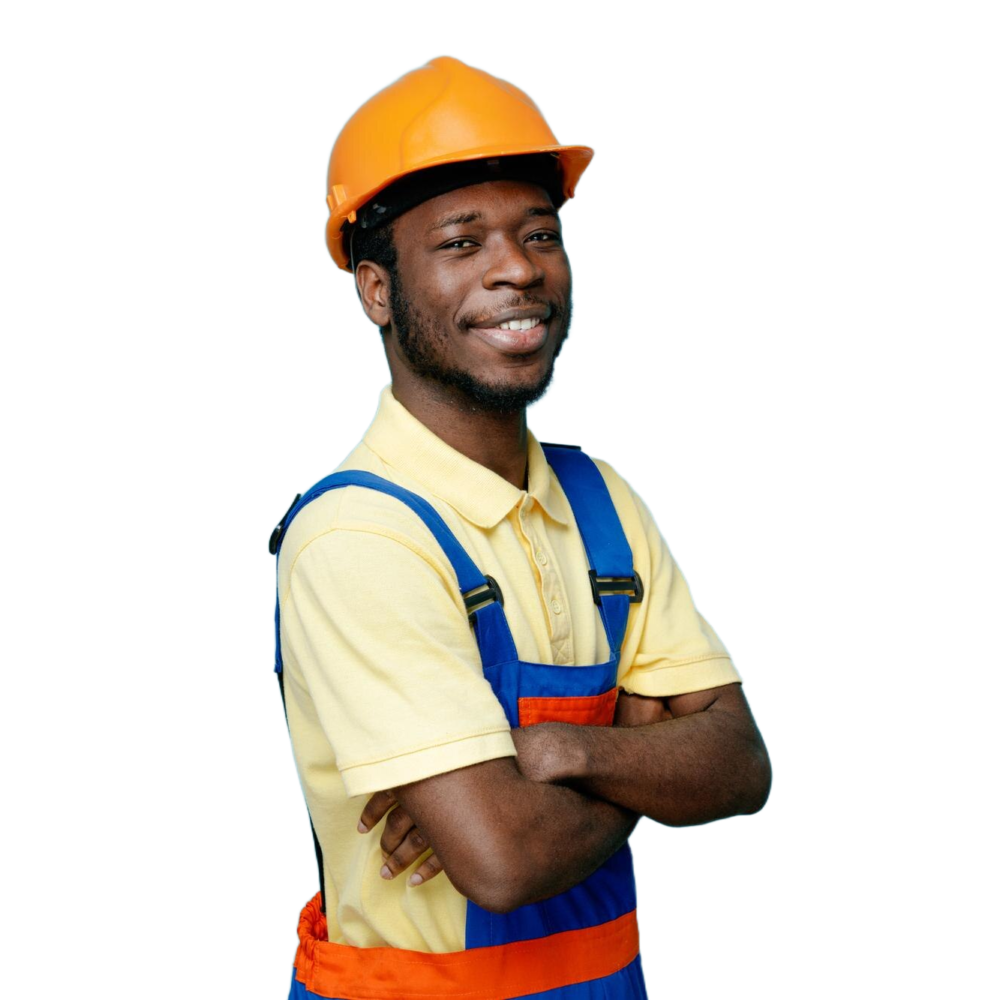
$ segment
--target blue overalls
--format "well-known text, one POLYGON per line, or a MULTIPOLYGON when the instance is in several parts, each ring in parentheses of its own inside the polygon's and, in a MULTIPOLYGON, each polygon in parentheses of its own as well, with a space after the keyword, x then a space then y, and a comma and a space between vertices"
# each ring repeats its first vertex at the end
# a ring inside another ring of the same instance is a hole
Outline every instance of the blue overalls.
MULTIPOLYGON (((388 948, 361 948, 327 942, 321 891, 303 911, 290 1000, 309 1000, 318 997, 340 1000, 412 1000, 417 997, 461 997, 465 1000, 498 1000, 526 996, 568 1000, 634 1000, 646 997, 638 948, 635 883, 630 850, 627 843, 586 879, 559 895, 503 914, 491 913, 468 900, 464 952, 432 954, 388 948)), ((422 497, 367 471, 344 471, 328 476, 295 501, 272 536, 271 551, 276 553, 288 524, 305 505, 326 491, 352 485, 374 489, 398 498, 422 518, 453 565, 477 640, 484 673, 513 727, 547 721, 610 725, 613 719, 620 652, 631 602, 642 600, 642 583, 634 572, 631 551, 601 473, 589 457, 576 447, 544 444, 543 449, 571 505, 587 553, 592 590, 606 631, 611 657, 606 663, 578 667, 520 661, 503 609, 500 586, 477 568, 435 509, 422 497)), ((279 610, 276 606, 276 669, 281 677, 279 610)), ((322 886, 322 855, 316 841, 322 886)))

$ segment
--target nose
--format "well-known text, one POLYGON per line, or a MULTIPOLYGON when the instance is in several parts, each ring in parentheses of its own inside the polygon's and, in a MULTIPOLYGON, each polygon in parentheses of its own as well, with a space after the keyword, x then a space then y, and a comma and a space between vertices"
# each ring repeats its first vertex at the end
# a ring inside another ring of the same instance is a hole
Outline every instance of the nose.
POLYGON ((497 239, 496 245, 491 250, 491 255, 487 269, 483 276, 483 283, 485 288, 496 288, 506 286, 525 288, 539 283, 544 277, 545 271, 529 253, 518 238, 504 236, 497 239))

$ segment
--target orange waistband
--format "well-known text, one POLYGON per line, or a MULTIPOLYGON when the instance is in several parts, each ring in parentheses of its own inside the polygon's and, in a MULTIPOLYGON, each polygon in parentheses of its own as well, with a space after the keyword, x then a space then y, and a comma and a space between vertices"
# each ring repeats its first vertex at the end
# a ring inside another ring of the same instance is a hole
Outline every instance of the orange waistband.
POLYGON ((326 919, 320 909, 319 893, 303 908, 298 927, 300 941, 295 963, 297 980, 318 996, 352 1000, 415 1000, 419 998, 464 998, 468 1000, 501 1000, 609 976, 629 964, 639 952, 638 927, 634 910, 614 920, 593 927, 559 933, 532 940, 446 953, 427 953, 388 947, 360 948, 326 941, 326 919))

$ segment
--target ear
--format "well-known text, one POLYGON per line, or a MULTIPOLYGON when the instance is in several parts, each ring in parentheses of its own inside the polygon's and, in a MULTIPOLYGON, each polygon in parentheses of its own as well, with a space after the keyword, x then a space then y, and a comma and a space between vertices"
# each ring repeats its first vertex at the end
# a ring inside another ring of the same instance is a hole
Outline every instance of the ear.
POLYGON ((370 260, 363 260, 357 266, 355 276, 356 285, 362 305, 369 319, 381 328, 390 325, 390 278, 386 269, 370 260))

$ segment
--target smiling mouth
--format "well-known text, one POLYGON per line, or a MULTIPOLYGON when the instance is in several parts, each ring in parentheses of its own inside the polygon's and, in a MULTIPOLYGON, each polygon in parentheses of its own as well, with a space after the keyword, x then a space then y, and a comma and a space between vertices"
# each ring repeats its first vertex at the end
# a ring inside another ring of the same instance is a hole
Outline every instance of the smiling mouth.
POLYGON ((489 345, 504 353, 523 355, 536 352, 546 343, 548 332, 548 321, 540 318, 531 318, 524 320, 512 320, 493 327, 471 327, 470 332, 489 345))

